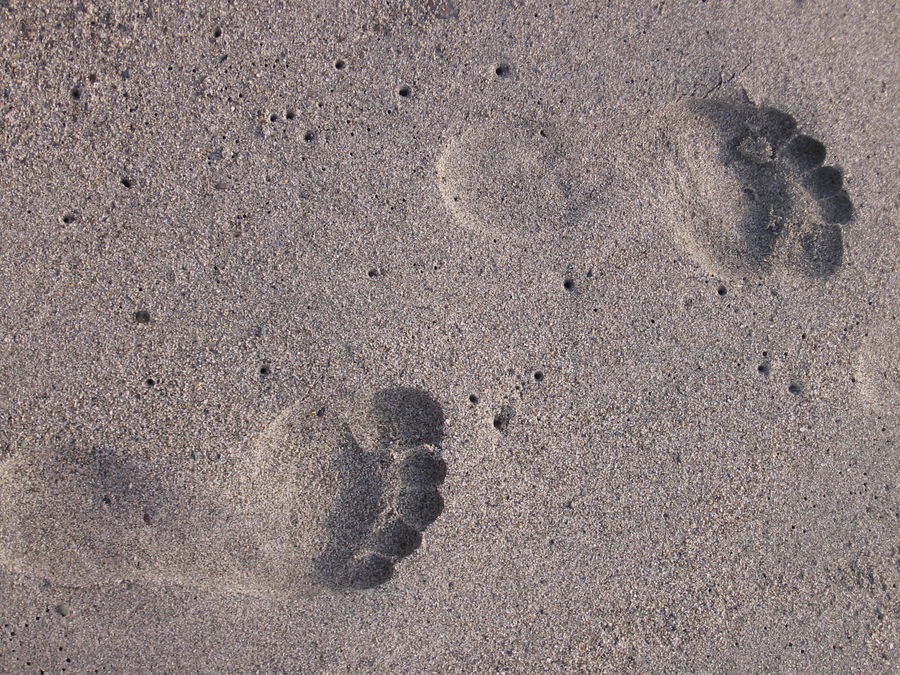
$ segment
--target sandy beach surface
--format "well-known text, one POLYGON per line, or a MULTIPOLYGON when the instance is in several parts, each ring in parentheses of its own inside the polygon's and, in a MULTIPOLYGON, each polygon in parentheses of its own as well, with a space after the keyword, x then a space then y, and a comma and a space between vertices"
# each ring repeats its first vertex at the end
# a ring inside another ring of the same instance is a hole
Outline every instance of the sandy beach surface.
POLYGON ((900 415, 898 184, 900 13, 895 2, 726 1, 562 2, 442 0, 182 3, 0 0, 0 672, 208 672, 896 672, 900 653, 900 547, 897 438, 900 415))

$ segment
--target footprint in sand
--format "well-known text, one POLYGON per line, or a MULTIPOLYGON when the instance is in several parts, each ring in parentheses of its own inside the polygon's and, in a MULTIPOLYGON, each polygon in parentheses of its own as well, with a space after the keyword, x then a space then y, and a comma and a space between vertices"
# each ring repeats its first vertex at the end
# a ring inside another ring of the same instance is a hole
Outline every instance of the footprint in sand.
POLYGON ((859 355, 859 366, 855 377, 863 400, 875 411, 894 416, 900 415, 900 341, 897 336, 897 322, 873 324, 868 330, 868 334, 859 355))
MULTIPOLYGON (((367 589, 390 580, 396 563, 419 548, 422 533, 443 512, 443 501, 438 489, 445 477, 446 466, 440 455, 444 418, 439 404, 424 391, 402 388, 381 391, 375 397, 365 424, 360 426, 361 416, 345 417, 339 410, 319 409, 314 416, 293 413, 280 419, 270 431, 276 439, 270 459, 283 466, 295 465, 297 490, 288 497, 282 513, 291 514, 283 541, 295 550, 291 556, 307 570, 300 586, 324 585, 339 589, 367 589), (328 439, 316 444, 330 459, 309 452, 307 438, 328 439)), ((297 586, 292 580, 286 586, 297 586)))
POLYGON ((447 471, 440 454, 444 417, 440 406, 430 395, 417 389, 399 388, 380 391, 366 407, 335 400, 298 405, 283 412, 262 434, 238 453, 203 468, 184 469, 178 463, 159 469, 97 451, 16 449, 0 453, 0 563, 17 572, 77 587, 126 579, 176 583, 274 597, 309 595, 324 589, 367 589, 390 580, 396 563, 419 548, 423 531, 441 514, 444 505, 438 489, 447 471))
POLYGON ((557 235, 577 218, 580 204, 578 182, 557 133, 550 126, 515 117, 477 117, 450 135, 436 162, 436 178, 441 197, 456 222, 479 235, 521 241, 557 235))
POLYGON ((881 417, 893 419, 895 424, 900 418, 900 333, 898 329, 897 313, 900 306, 900 276, 895 274, 888 278, 881 306, 865 328, 865 335, 857 355, 857 366, 854 379, 861 399, 870 409, 881 417))
POLYGON ((746 104, 692 99, 668 106, 657 119, 664 150, 662 154, 664 183, 660 192, 660 204, 668 216, 675 238, 708 272, 728 277, 780 270, 821 278, 829 277, 842 263, 844 250, 841 226, 851 221, 853 205, 843 186, 841 170, 824 164, 826 149, 820 141, 798 132, 795 119, 777 109, 746 104))

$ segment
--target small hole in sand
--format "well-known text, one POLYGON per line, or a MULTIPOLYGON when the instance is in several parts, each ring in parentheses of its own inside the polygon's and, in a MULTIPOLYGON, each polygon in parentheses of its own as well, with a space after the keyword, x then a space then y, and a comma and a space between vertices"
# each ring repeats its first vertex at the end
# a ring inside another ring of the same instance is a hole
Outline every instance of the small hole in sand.
POLYGON ((285 116, 287 120, 294 120, 296 116, 296 112, 293 110, 290 110, 286 111, 285 116))
POLYGON ((339 70, 342 70, 346 68, 346 64, 344 60, 340 59, 339 59, 335 61, 334 67, 339 70))
POLYGON ((264 377, 270 375, 271 371, 269 367, 265 365, 264 365, 260 367, 259 371, 260 375, 264 377))
POLYGON ((64 224, 72 224, 76 219, 75 215, 70 213, 68 213, 64 215, 63 214, 62 221, 64 224))
POLYGON ((220 27, 216 27, 213 32, 213 38, 217 39, 221 37, 222 35, 222 30, 220 27))
POLYGON ((569 291, 573 290, 574 286, 574 280, 568 278, 563 281, 563 286, 565 290, 569 290, 569 291))
POLYGON ((541 382, 544 378, 544 373, 541 371, 535 371, 533 375, 534 379, 538 382, 541 382))
POLYGON ((792 383, 788 386, 788 390, 791 394, 798 395, 801 393, 801 388, 798 384, 794 383, 792 383))
POLYGON ((723 296, 727 294, 727 289, 724 285, 720 285, 717 290, 718 295, 723 296))
POLYGON ((375 268, 373 268, 368 271, 368 277, 373 278, 377 278, 380 274, 379 270, 375 268))
POLYGON ((411 91, 410 87, 406 86, 402 87, 398 90, 399 97, 400 96, 406 98, 410 97, 411 93, 411 91))
POLYGON ((80 88, 78 87, 73 87, 70 92, 72 99, 76 100, 80 100, 82 93, 80 88))
POLYGON ((315 134, 311 131, 307 131, 304 135, 304 141, 306 142, 310 142, 314 140, 315 138, 315 134))
POLYGON ((511 68, 509 64, 505 63, 499 63, 495 68, 495 75, 501 78, 508 78, 511 74, 511 68))
POLYGON ((758 372, 762 374, 767 376, 770 372, 770 368, 769 364, 765 363, 760 363, 757 368, 758 372))
POLYGON ((275 122, 279 119, 277 114, 273 113, 272 113, 269 118, 271 122, 275 122))
POLYGON ((148 378, 144 381, 147 387, 152 387, 156 385, 156 381, 152 378, 148 378))
POLYGON ((150 315, 149 311, 143 310, 139 310, 134 312, 133 317, 135 322, 141 324, 146 324, 150 322, 150 315))
POLYGON ((473 405, 477 405, 479 402, 479 398, 476 394, 472 394, 469 396, 469 400, 473 405))
POLYGON ((513 415, 513 410, 508 406, 502 406, 499 412, 494 416, 493 423, 494 428, 502 433, 506 433, 513 415))
POLYGON ((121 179, 121 182, 123 186, 130 189, 134 185, 133 181, 129 178, 126 177, 121 179))

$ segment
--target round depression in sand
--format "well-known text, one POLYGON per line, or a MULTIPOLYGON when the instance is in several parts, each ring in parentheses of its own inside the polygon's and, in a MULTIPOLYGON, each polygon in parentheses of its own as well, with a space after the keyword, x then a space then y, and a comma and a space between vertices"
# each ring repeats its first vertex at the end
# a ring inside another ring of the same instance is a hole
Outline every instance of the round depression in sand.
POLYGON ((510 239, 524 239, 556 232, 571 219, 572 202, 571 197, 572 184, 563 155, 552 131, 536 123, 520 119, 504 117, 472 119, 451 135, 437 161, 436 172, 438 186, 443 200, 458 225, 487 236, 510 239))

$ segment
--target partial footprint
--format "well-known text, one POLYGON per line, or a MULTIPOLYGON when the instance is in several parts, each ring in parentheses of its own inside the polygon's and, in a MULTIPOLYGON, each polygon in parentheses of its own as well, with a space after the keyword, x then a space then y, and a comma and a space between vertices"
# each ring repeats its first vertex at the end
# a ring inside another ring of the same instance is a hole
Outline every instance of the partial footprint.
POLYGON ((516 241, 556 235, 576 221, 582 200, 578 194, 578 183, 554 130, 548 126, 513 117, 469 119, 462 128, 453 133, 437 160, 436 168, 437 182, 443 200, 455 220, 462 226, 482 235, 516 241))
POLYGON ((54 446, 34 447, 28 442, 0 455, 0 564, 17 572, 48 578, 67 585, 89 585, 102 579, 117 580, 126 577, 126 570, 142 568, 147 562, 140 539, 148 523, 164 509, 170 493, 166 485, 155 485, 145 479, 146 473, 127 460, 95 448, 84 449, 60 443, 54 446))
POLYGON ((665 152, 662 202, 676 238, 708 272, 724 276, 769 272, 776 268, 787 272, 796 271, 812 277, 828 277, 842 264, 844 247, 841 226, 850 221, 854 208, 842 184, 841 170, 823 164, 827 152, 821 142, 797 132, 796 121, 784 112, 771 108, 709 100, 692 99, 669 106, 658 119, 665 152))
POLYGON ((160 581, 275 597, 313 594, 322 589, 366 589, 382 584, 392 576, 395 565, 419 547, 422 533, 444 510, 439 488, 447 471, 440 454, 444 420, 440 406, 424 391, 403 388, 380 391, 369 405, 333 400, 287 409, 248 447, 209 469, 185 471, 179 463, 156 469, 97 451, 38 451, 28 448, 0 454, 0 563, 14 571, 76 586, 108 583, 122 579, 160 581))
POLYGON ((896 322, 871 325, 868 336, 860 351, 859 366, 856 377, 863 400, 874 410, 894 415, 900 414, 900 341, 896 322))
POLYGON ((859 349, 855 379, 861 399, 872 411, 881 416, 893 419, 895 423, 900 419, 900 334, 897 317, 900 306, 900 275, 894 274, 887 281, 885 290, 881 299, 882 303, 874 318, 865 328, 865 337, 859 349))
POLYGON ((444 504, 438 488, 444 481, 447 470, 439 449, 443 434, 444 416, 438 403, 425 392, 408 387, 380 391, 373 400, 370 429, 377 429, 377 441, 370 453, 362 449, 353 433, 354 420, 346 429, 347 434, 342 445, 344 461, 355 468, 345 473, 344 487, 329 517, 330 543, 316 561, 316 568, 322 582, 337 588, 371 588, 387 581, 393 573, 395 564, 419 548, 422 533, 442 513, 444 504))

